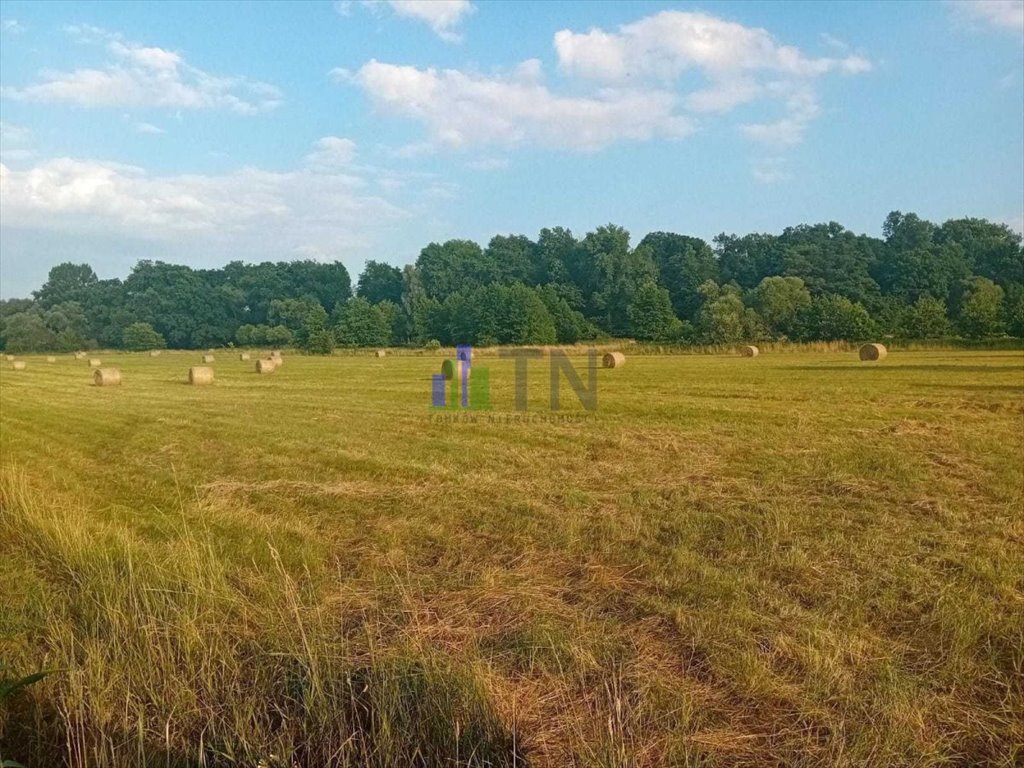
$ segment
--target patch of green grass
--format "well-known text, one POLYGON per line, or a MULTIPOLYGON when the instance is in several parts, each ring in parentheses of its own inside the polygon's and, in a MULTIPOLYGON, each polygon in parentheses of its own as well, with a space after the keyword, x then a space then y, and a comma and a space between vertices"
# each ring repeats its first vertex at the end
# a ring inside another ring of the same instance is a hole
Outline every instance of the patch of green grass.
MULTIPOLYGON (((20 693, 0 716, 0 757, 34 766, 255 765, 706 766, 775 765, 1016 765, 1024 758, 1024 359, 1020 352, 893 352, 883 363, 860 363, 852 353, 767 353, 753 360, 726 355, 632 356, 622 369, 599 371, 598 412, 576 422, 515 421, 512 363, 482 353, 474 364, 490 368, 492 412, 467 423, 433 419, 429 384, 441 356, 288 358, 279 371, 262 377, 227 351, 217 355, 215 385, 193 388, 183 382, 196 353, 101 356, 124 372, 122 387, 94 388, 85 362, 29 357, 26 371, 0 371, 0 652, 10 671, 63 670, 20 693)), ((547 364, 531 363, 530 412, 547 415, 547 364)), ((566 387, 562 408, 583 415, 566 387)))

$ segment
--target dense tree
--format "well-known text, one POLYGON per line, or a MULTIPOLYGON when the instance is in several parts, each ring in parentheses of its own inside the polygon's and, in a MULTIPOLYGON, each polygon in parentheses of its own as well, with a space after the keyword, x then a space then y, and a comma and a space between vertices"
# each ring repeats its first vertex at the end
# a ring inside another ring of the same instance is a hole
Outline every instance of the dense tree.
POLYGON ((150 324, 142 322, 136 322, 127 326, 122 333, 123 347, 128 350, 139 351, 153 349, 163 349, 166 345, 165 341, 150 324))
POLYGON ((431 243, 422 250, 416 264, 423 286, 429 295, 441 301, 454 293, 466 292, 493 282, 498 278, 498 272, 492 258, 485 253, 476 242, 465 240, 449 240, 443 244, 431 243))
POLYGON ((795 337, 800 340, 808 341, 823 340, 830 341, 835 340, 858 341, 867 339, 874 333, 875 327, 871 318, 864 306, 843 296, 826 295, 813 298, 811 303, 800 311, 795 321, 795 337))
POLYGON ((754 288, 764 277, 782 274, 782 250, 776 236, 768 234, 728 235, 724 233, 717 236, 714 240, 718 261, 720 276, 723 283, 733 282, 744 288, 754 288))
POLYGON ((717 281, 719 277, 719 268, 714 252, 706 242, 700 239, 666 232, 657 232, 646 235, 639 246, 648 248, 658 269, 658 283, 667 289, 670 295, 673 309, 678 317, 689 320, 694 320, 701 304, 698 288, 707 280, 717 281))
POLYGON ((342 346, 388 346, 391 336, 390 313, 383 311, 364 298, 358 296, 337 305, 332 317, 334 333, 337 343, 342 346))
POLYGON ((349 274, 343 264, 303 261, 250 264, 235 260, 219 269, 201 269, 140 260, 125 280, 99 280, 87 264, 62 263, 53 268, 33 299, 0 301, 0 346, 21 351, 140 346, 146 324, 172 348, 199 348, 236 342, 248 346, 297 344, 311 351, 328 352, 328 333, 344 344, 505 343, 570 343, 603 335, 725 343, 763 338, 858 339, 880 334, 922 339, 955 334, 972 338, 1024 334, 1024 256, 1020 235, 999 223, 970 218, 952 219, 938 226, 912 213, 893 212, 884 220, 883 239, 851 233, 835 222, 789 227, 780 234, 719 234, 712 249, 700 238, 654 231, 633 248, 627 230, 609 223, 577 239, 568 228, 543 228, 535 241, 523 235, 496 235, 485 248, 465 239, 425 246, 416 262, 401 269, 376 261, 367 262, 359 279, 359 301, 352 302, 349 274))
POLYGON ((41 307, 46 308, 69 301, 81 301, 84 295, 91 287, 97 283, 97 277, 92 267, 87 264, 76 264, 65 262, 50 269, 46 283, 39 290, 34 293, 35 298, 41 307))
POLYGON ((951 331, 945 302, 930 296, 922 296, 912 305, 905 309, 902 320, 897 329, 898 334, 904 338, 927 339, 938 339, 947 336, 951 331))
POLYGON ((509 283, 518 282, 528 285, 536 285, 538 277, 537 245, 526 236, 518 235, 496 235, 490 241, 485 252, 486 261, 493 264, 497 280, 509 283))
POLYGON ((627 308, 631 334, 635 339, 647 341, 663 341, 678 340, 682 334, 683 324, 674 313, 671 298, 668 290, 659 286, 654 281, 650 280, 637 287, 627 308))
POLYGON ((731 285, 720 287, 712 281, 707 281, 698 289, 702 299, 702 305, 698 313, 696 324, 698 335, 701 341, 711 344, 731 343, 743 340, 745 325, 745 308, 738 288, 731 285))
POLYGON ((763 279, 751 293, 751 306, 759 314, 767 332, 774 336, 787 336, 792 333, 795 321, 800 311, 811 304, 811 295, 801 278, 772 276, 763 279))
POLYGON ((966 282, 964 295, 960 302, 959 319, 960 330, 966 336, 972 338, 981 338, 1001 333, 1005 329, 1003 310, 1004 290, 985 277, 973 277, 966 282))
POLYGON ((357 294, 366 299, 373 305, 386 300, 398 304, 401 300, 403 289, 403 277, 401 269, 385 263, 370 260, 366 264, 358 279, 357 294))

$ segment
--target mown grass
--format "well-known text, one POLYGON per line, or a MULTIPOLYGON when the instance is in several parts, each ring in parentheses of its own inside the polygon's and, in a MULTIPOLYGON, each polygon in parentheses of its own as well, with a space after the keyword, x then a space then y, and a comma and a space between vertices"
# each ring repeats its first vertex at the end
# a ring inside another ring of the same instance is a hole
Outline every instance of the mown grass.
MULTIPOLYGON (((215 386, 191 387, 182 382, 198 354, 102 355, 124 373, 123 387, 94 388, 84 360, 28 358, 27 370, 0 373, 0 677, 17 677, 42 668, 62 670, 20 694, 0 716, 0 756, 35 766, 441 766, 1017 765, 1024 759, 1024 359, 1018 352, 895 352, 883 363, 860 363, 849 353, 631 357, 623 369, 600 372, 597 413, 577 420, 516 422, 513 417, 512 363, 486 356, 495 411, 470 421, 438 420, 430 408, 430 380, 440 356, 288 358, 279 372, 261 377, 226 351, 217 355, 215 386)), ((530 412, 547 416, 547 365, 531 364, 530 412)), ((563 412, 583 416, 570 392, 563 390, 563 412)))

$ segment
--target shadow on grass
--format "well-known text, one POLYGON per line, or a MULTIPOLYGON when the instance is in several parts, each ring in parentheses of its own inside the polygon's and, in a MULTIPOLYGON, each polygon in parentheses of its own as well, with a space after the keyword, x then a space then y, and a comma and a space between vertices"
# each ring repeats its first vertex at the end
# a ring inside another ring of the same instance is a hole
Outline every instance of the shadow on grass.
POLYGON ((915 385, 921 387, 928 388, 970 391, 1008 392, 1020 395, 1024 395, 1024 384, 1020 385, 989 385, 981 384, 977 385, 969 384, 947 384, 928 382, 929 383, 922 382, 915 385))
POLYGON ((984 373, 996 373, 1019 372, 1024 373, 1024 364, 1002 365, 958 365, 946 364, 924 365, 917 364, 909 365, 875 363, 868 365, 853 361, 844 361, 831 365, 814 365, 792 366, 789 370, 861 372, 872 372, 883 371, 887 373, 896 373, 906 371, 938 371, 984 373))

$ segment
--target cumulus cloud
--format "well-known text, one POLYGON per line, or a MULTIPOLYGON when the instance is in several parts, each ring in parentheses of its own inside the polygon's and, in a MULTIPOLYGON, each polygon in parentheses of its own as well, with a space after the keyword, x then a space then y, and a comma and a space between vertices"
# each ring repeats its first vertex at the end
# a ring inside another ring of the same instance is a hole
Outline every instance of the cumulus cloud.
POLYGON ((147 122, 135 122, 133 128, 137 133, 149 135, 155 135, 166 134, 165 130, 157 126, 147 122))
POLYGON ((177 109, 225 109, 242 114, 253 114, 274 109, 281 103, 282 93, 274 86, 242 77, 213 75, 191 65, 177 52, 126 41, 119 35, 86 25, 66 27, 67 33, 80 42, 92 44, 103 43, 110 60, 99 68, 81 68, 68 71, 42 70, 36 82, 22 87, 4 87, 0 92, 3 96, 18 100, 45 103, 62 103, 88 107, 159 107, 177 109))
POLYGON ((950 0, 950 4, 957 13, 958 18, 973 24, 980 24, 1002 30, 1024 35, 1024 0, 950 0))
MULTIPOLYGON (((370 190, 366 178, 307 165, 291 171, 279 172, 247 167, 227 174, 157 176, 133 165, 57 157, 20 171, 0 163, 0 194, 4 202, 3 227, 17 229, 40 229, 74 233, 97 233, 160 241, 178 248, 193 249, 202 244, 243 252, 293 254, 306 247, 336 254, 339 247, 361 247, 371 243, 377 230, 407 216, 406 210, 370 190)), ((331 142, 314 148, 314 156, 331 142)))
POLYGON ((514 145, 527 144, 584 151, 596 151, 616 142, 685 137, 696 130, 700 115, 725 114, 757 101, 782 107, 782 114, 770 120, 744 123, 742 133, 752 140, 785 147, 800 142, 810 124, 820 113, 812 83, 831 72, 855 75, 872 69, 869 59, 844 47, 841 55, 816 57, 779 42, 764 29, 749 27, 701 13, 665 11, 609 31, 595 28, 583 33, 564 29, 554 35, 554 46, 566 84, 557 91, 548 85, 539 59, 527 59, 508 74, 485 74, 455 69, 418 68, 371 60, 355 72, 337 68, 331 73, 337 80, 360 86, 380 112, 416 120, 427 128, 428 138, 397 150, 408 157, 443 147, 461 147, 476 144, 514 145), (687 93, 680 88, 683 73, 694 71, 705 81, 687 93))
MULTIPOLYGON (((426 24, 442 39, 448 42, 461 42, 462 35, 459 29, 464 19, 474 12, 475 8, 469 0, 362 0, 361 5, 376 12, 382 12, 387 9, 399 17, 421 22, 426 24)), ((353 4, 350 0, 337 0, 334 5, 338 13, 344 16, 350 16, 353 4)))
POLYGON ((488 76, 451 69, 442 70, 389 64, 372 60, 354 73, 335 69, 334 77, 354 83, 365 91, 379 111, 415 119, 427 127, 433 143, 451 147, 479 144, 517 145, 529 142, 562 149, 595 150, 619 140, 644 140, 656 137, 682 138, 694 129, 690 120, 676 113, 676 96, 662 89, 604 88, 585 96, 555 94, 544 84, 538 61, 523 62, 509 75, 488 76))
POLYGON ((350 164, 356 155, 356 143, 351 139, 333 136, 326 136, 316 141, 312 152, 306 156, 306 161, 309 166, 317 168, 337 168, 350 164))
POLYGON ((622 26, 613 34, 597 28, 583 34, 565 30, 556 33, 554 42, 560 65, 567 71, 590 78, 620 82, 630 77, 674 79, 687 69, 697 68, 717 80, 729 81, 744 73, 767 71, 800 77, 815 76, 835 71, 853 74, 870 70, 871 64, 866 58, 856 55, 817 58, 806 56, 797 47, 779 44, 765 29, 749 27, 702 13, 677 11, 665 11, 622 26))
POLYGON ((698 113, 725 113, 760 99, 780 99, 786 112, 779 120, 743 125, 743 134, 754 140, 782 146, 800 142, 809 123, 820 114, 811 82, 829 73, 858 74, 872 70, 871 61, 858 54, 848 53, 846 44, 827 36, 830 46, 844 51, 842 56, 813 57, 790 45, 781 44, 769 32, 698 12, 664 11, 609 32, 596 28, 584 33, 562 30, 555 34, 554 43, 560 66, 566 73, 608 84, 632 82, 672 83, 687 71, 695 71, 705 78, 707 85, 685 96, 685 108, 698 113))

